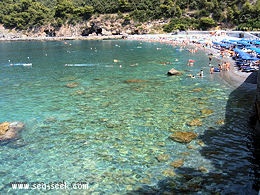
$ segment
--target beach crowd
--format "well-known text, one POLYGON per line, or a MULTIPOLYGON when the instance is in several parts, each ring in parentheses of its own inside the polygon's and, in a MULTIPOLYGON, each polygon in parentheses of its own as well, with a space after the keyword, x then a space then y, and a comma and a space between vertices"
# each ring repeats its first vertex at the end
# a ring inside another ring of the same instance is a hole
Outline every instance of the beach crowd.
MULTIPOLYGON (((237 37, 229 37, 226 33, 222 34, 217 34, 219 35, 208 33, 210 34, 198 34, 186 33, 188 34, 172 35, 167 34, 157 35, 132 35, 127 37, 127 39, 134 40, 150 42, 157 42, 174 46, 172 47, 177 47, 181 50, 186 50, 191 53, 195 53, 199 50, 203 50, 207 56, 208 54, 209 63, 208 61, 209 69, 209 73, 212 74, 219 72, 226 71, 224 72, 229 72, 230 76, 237 77, 240 79, 241 83, 247 78, 249 74, 241 71, 236 65, 233 59, 236 54, 233 50, 233 48, 223 48, 225 47, 218 48, 214 47, 214 42, 221 42, 222 40, 226 40, 230 39, 239 41, 241 39, 237 37), (213 58, 218 58, 218 63, 213 65, 212 60, 213 58)), ((188 59, 187 66, 193 66, 195 61, 192 59, 188 59)), ((202 69, 199 74, 198 72, 199 77, 204 77, 202 69)), ((195 79, 195 76, 190 74, 188 76, 195 79)))

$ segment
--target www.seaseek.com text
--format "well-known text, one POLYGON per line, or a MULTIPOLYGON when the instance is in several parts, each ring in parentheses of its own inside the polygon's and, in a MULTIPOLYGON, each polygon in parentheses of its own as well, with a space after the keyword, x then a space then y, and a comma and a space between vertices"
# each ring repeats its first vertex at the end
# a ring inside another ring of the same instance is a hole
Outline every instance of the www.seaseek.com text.
POLYGON ((75 190, 83 189, 88 190, 89 188, 89 182, 73 182, 69 183, 65 181, 60 181, 62 182, 51 182, 47 183, 43 182, 11 182, 10 184, 12 189, 15 190, 57 190, 61 189, 62 190, 66 190, 70 189, 75 190))

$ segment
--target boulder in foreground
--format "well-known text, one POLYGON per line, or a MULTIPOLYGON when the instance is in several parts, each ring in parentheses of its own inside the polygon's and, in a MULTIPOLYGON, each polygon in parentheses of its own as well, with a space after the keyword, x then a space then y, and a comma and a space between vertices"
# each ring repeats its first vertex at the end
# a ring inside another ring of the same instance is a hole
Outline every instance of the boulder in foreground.
POLYGON ((19 131, 23 129, 24 128, 24 124, 21 122, 2 122, 4 123, 0 123, 0 141, 3 141, 13 139, 17 137, 19 131))

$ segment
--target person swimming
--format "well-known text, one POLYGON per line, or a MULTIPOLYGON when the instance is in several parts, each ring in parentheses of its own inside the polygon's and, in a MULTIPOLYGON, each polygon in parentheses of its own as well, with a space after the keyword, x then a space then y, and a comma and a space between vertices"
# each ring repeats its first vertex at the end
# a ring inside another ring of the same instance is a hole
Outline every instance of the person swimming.
POLYGON ((189 74, 188 77, 192 78, 196 78, 195 75, 189 74))
POLYGON ((202 68, 199 74, 200 77, 203 77, 204 75, 202 68))
POLYGON ((210 74, 213 74, 214 70, 214 67, 212 65, 210 69, 210 74))

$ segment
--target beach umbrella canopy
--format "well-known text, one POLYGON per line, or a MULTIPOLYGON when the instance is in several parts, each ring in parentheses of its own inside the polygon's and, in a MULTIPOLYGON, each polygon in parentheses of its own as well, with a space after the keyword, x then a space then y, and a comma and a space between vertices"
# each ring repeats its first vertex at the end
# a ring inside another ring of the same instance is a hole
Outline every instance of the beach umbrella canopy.
POLYGON ((237 43, 238 40, 229 40, 229 42, 233 43, 237 43))
POLYGON ((220 45, 220 42, 213 41, 212 43, 216 45, 220 45))
POLYGON ((247 48, 250 49, 254 51, 258 54, 260 54, 260 48, 252 47, 247 48))
POLYGON ((222 42, 217 42, 213 41, 212 43, 216 45, 218 45, 222 47, 229 48, 229 44, 226 44, 222 42))
POLYGON ((224 44, 235 45, 236 43, 236 41, 230 40, 223 40, 220 42, 226 43, 224 44))
POLYGON ((254 39, 253 44, 258 45, 260 45, 260 41, 259 40, 255 40, 254 39))
POLYGON ((241 40, 237 42, 238 45, 249 46, 251 46, 251 44, 244 40, 241 40))
POLYGON ((239 57, 244 60, 259 60, 259 59, 255 57, 250 55, 250 54, 247 53, 242 51, 241 49, 236 48, 235 47, 234 52, 239 54, 239 57))

